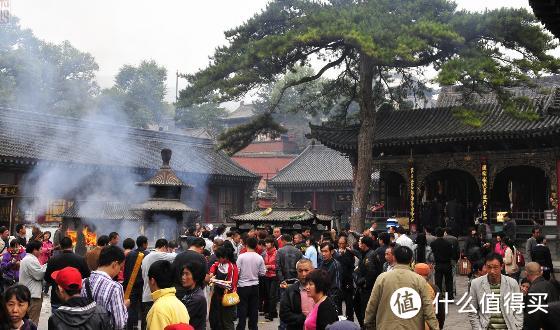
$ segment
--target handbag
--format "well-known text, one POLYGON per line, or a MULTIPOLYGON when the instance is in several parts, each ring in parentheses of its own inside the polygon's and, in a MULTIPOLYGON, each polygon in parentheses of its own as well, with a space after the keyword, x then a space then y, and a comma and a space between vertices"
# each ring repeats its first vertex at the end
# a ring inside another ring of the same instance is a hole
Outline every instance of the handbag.
POLYGON ((227 307, 233 306, 237 305, 240 301, 239 295, 235 291, 231 292, 230 292, 227 290, 226 290, 222 299, 222 306, 227 307))

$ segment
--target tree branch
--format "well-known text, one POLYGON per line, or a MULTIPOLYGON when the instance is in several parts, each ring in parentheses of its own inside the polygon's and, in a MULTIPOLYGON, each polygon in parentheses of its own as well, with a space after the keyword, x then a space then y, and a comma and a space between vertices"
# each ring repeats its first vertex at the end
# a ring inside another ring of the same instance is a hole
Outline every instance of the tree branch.
POLYGON ((281 89, 276 101, 272 105, 269 110, 271 113, 275 111, 281 100, 286 90, 292 87, 313 81, 319 78, 329 69, 339 65, 344 61, 348 53, 348 49, 344 49, 342 56, 335 61, 329 63, 320 69, 318 73, 312 76, 307 76, 295 81, 289 82, 281 89))

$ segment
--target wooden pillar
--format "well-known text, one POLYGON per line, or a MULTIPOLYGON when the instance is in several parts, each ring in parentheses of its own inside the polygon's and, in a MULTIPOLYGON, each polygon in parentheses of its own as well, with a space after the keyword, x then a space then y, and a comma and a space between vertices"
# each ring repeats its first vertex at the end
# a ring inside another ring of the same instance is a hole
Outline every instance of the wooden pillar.
POLYGON ((312 196, 312 206, 313 210, 317 210, 317 195, 316 191, 313 191, 312 196))
POLYGON ((482 213, 481 215, 483 223, 488 221, 488 164, 486 158, 481 158, 481 199, 482 213))

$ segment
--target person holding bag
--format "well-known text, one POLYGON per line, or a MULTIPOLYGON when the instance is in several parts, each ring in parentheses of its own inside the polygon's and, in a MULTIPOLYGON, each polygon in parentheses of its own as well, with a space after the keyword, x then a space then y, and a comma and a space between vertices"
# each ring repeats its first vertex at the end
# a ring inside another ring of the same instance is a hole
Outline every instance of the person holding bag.
MULTIPOLYGON (((218 330, 234 330, 235 313, 236 309, 235 297, 237 294, 237 285, 239 274, 237 266, 235 262, 234 251, 224 246, 220 246, 215 253, 218 260, 211 266, 209 272, 213 277, 210 283, 214 283, 210 306, 209 317, 210 328, 218 330)), ((238 296, 236 301, 239 302, 238 296)))

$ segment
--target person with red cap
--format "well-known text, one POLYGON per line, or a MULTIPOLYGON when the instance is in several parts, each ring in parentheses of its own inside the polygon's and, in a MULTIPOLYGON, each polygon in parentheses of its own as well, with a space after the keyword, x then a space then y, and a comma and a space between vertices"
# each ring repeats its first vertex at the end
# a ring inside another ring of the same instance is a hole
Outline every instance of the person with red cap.
POLYGON ((81 296, 82 278, 80 271, 73 267, 66 267, 52 273, 51 277, 57 285, 58 290, 56 292, 63 303, 58 309, 54 311, 48 321, 48 329, 60 330, 73 329, 86 330, 109 329, 113 329, 111 317, 105 308, 97 304, 90 298, 81 296))

